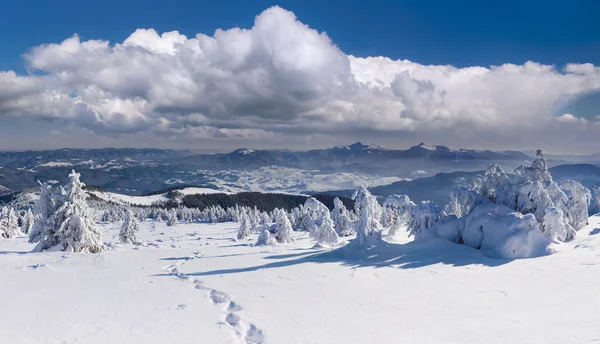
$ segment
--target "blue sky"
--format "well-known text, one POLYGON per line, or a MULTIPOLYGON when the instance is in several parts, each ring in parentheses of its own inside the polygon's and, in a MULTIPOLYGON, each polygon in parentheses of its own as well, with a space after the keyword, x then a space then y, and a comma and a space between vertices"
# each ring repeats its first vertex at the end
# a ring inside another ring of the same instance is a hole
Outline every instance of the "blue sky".
POLYGON ((586 152, 597 151, 600 105, 600 1, 471 1, 340 1, 291 0, 217 1, 12 1, 2 4, 0 15, 0 149, 121 146, 226 149, 242 146, 261 148, 308 148, 361 141, 403 148, 419 142, 476 148, 533 149, 542 146, 557 152, 586 152), (207 35, 213 42, 192 40, 197 32, 207 35), (107 48, 90 45, 94 40, 111 41, 107 48), (28 75, 26 52, 35 73, 28 75), (190 52, 198 47, 203 53, 190 59, 190 52), (159 36, 174 30, 185 36, 159 36), (410 62, 378 60, 368 57, 382 57, 410 62), (230 30, 217 38, 215 29, 230 30), (245 33, 229 29, 238 27, 249 30, 245 33))
POLYGON ((4 1, 0 15, 0 40, 3 44, 3 52, 0 56, 0 69, 22 70, 23 66, 20 55, 33 46, 50 42, 58 42, 77 32, 83 39, 106 39, 120 42, 137 28, 154 28, 160 32, 176 30, 189 36, 199 32, 211 34, 218 28, 251 27, 255 16, 270 6, 278 5, 294 12, 302 22, 327 33, 344 52, 358 56, 386 56, 398 59, 407 59, 424 64, 450 64, 459 67, 477 65, 485 66, 506 63, 521 63, 531 60, 547 64, 563 65, 569 62, 600 64, 600 2, 591 0, 557 1, 518 0, 496 1, 438 1, 399 0, 351 1, 340 0, 320 1, 313 0, 193 1, 69 1, 4 1))

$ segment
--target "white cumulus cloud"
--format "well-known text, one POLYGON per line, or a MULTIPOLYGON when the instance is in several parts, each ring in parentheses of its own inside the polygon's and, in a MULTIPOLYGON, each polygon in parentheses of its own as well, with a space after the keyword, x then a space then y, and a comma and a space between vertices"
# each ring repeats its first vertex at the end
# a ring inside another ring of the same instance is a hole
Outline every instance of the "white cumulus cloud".
POLYGON ((82 128, 103 138, 135 135, 192 144, 198 140, 212 141, 216 147, 222 143, 255 142, 264 146, 299 145, 330 141, 346 142, 353 137, 404 143, 420 137, 442 144, 507 148, 524 145, 528 148, 547 145, 552 148, 581 149, 582 142, 571 146, 571 140, 583 130, 590 134, 585 144, 591 146, 597 144, 594 123, 570 114, 557 116, 558 106, 581 95, 600 90, 600 68, 590 64, 569 64, 563 68, 531 62, 522 65, 506 64, 500 66, 459 68, 447 65, 422 65, 416 62, 378 57, 357 57, 343 53, 328 36, 300 22, 293 13, 274 6, 257 16, 251 29, 235 28, 187 37, 176 31, 159 33, 152 29, 138 29, 120 44, 99 40, 82 41, 77 34, 60 42, 34 47, 24 55, 29 74, 18 75, 12 71, 0 72, 0 117, 46 118, 82 128), (569 122, 586 128, 565 128, 556 124, 569 122), (552 139, 538 137, 546 132, 553 132, 552 139))

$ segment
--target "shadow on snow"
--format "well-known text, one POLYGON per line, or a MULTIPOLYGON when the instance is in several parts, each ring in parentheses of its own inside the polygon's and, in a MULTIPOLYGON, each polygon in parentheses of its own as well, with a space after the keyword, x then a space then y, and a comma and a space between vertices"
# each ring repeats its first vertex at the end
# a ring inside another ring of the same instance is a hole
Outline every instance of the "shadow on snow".
POLYGON ((370 247, 359 247, 352 242, 336 249, 325 251, 313 251, 298 253, 267 256, 263 259, 277 261, 255 266, 226 269, 221 269, 202 272, 188 273, 187 276, 204 276, 230 274, 249 272, 267 269, 281 268, 301 264, 337 263, 343 266, 354 268, 369 267, 373 268, 390 267, 402 269, 415 269, 437 264, 442 264, 454 266, 464 266, 477 264, 491 267, 495 267, 510 263, 512 259, 494 259, 483 256, 480 251, 467 246, 448 242, 441 239, 434 239, 429 241, 413 242, 402 244, 395 244, 381 241, 370 247))

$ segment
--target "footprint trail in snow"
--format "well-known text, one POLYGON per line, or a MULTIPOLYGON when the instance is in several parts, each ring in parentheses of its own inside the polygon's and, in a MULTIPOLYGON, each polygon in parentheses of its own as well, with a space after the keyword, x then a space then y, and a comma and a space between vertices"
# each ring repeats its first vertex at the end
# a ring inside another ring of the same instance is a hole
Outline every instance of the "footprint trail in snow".
POLYGON ((216 306, 222 307, 224 315, 224 319, 219 323, 233 329, 236 336, 242 344, 268 344, 267 339, 262 330, 247 320, 243 311, 244 308, 231 299, 229 295, 221 291, 210 288, 205 286, 202 280, 197 279, 191 280, 188 275, 180 272, 177 267, 182 265, 186 262, 193 259, 202 258, 194 252, 197 255, 175 261, 175 263, 164 268, 171 276, 183 281, 189 281, 195 289, 202 290, 209 292, 208 297, 212 303, 216 306))

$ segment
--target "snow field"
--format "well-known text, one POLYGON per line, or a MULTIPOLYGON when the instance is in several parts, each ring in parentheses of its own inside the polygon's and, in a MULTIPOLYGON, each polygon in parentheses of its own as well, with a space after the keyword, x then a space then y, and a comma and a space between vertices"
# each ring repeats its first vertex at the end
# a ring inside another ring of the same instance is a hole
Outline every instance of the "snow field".
POLYGON ((350 244, 333 250, 313 249, 314 244, 305 232, 293 232, 293 243, 257 247, 251 246, 259 234, 237 241, 238 224, 182 224, 171 228, 159 222, 153 230, 150 222, 142 222, 139 236, 144 245, 119 244, 120 223, 103 226, 104 240, 112 249, 99 254, 55 252, 28 253, 33 247, 24 237, 0 239, 0 294, 4 295, 0 315, 0 339, 4 343, 353 343, 593 343, 599 339, 597 313, 600 308, 600 236, 595 228, 600 227, 600 217, 592 216, 589 225, 581 229, 574 241, 555 245, 556 254, 532 259, 502 260, 485 257, 480 251, 440 239, 409 242, 403 232, 370 248, 358 248, 350 244))

